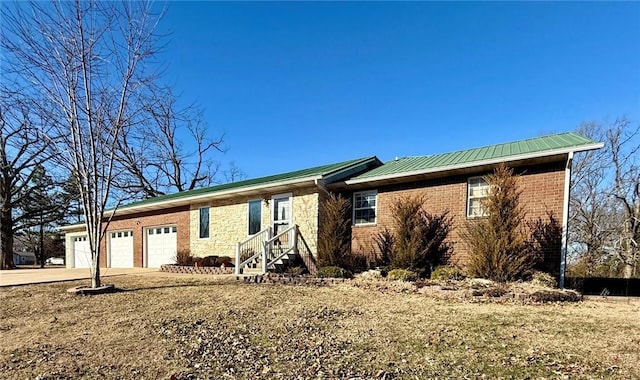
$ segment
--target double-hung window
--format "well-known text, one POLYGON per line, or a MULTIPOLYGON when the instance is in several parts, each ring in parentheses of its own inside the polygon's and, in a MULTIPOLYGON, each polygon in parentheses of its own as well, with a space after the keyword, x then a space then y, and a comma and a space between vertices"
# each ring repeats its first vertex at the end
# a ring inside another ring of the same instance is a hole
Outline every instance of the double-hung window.
POLYGON ((199 209, 199 239, 205 239, 209 238, 210 234, 210 207, 203 207, 199 209))
POLYGON ((490 187, 482 177, 472 177, 468 179, 468 190, 467 213, 468 218, 481 217, 488 216, 482 205, 482 201, 488 197, 490 187))
POLYGON ((374 190, 372 191, 354 192, 353 209, 353 220, 355 225, 359 225, 376 224, 377 193, 378 192, 374 190))

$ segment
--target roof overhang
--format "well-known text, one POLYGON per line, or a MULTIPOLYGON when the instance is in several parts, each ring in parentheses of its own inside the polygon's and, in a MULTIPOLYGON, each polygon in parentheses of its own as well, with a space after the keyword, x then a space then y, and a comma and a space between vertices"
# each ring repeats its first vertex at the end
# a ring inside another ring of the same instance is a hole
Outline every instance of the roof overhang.
POLYGON ((77 224, 62 226, 57 227, 57 229, 61 231, 68 232, 81 231, 86 229, 86 224, 84 223, 77 223, 77 224))
POLYGON ((369 177, 355 178, 336 185, 335 187, 343 187, 362 188, 374 185, 378 186, 382 185, 408 182, 425 179, 467 174, 476 173, 492 170, 496 165, 503 162, 513 167, 547 163, 561 161, 571 152, 578 152, 599 149, 603 147, 604 143, 598 143, 577 147, 573 147, 544 151, 476 161, 472 162, 419 170, 369 177))
POLYGON ((220 191, 184 197, 151 203, 119 208, 105 212, 105 216, 109 218, 115 211, 115 216, 119 216, 171 208, 187 206, 196 203, 201 203, 216 200, 230 199, 235 197, 250 196, 262 196, 267 190, 269 194, 281 192, 289 192, 293 189, 303 188, 311 186, 315 186, 317 182, 321 180, 322 176, 318 175, 292 180, 258 185, 220 191))

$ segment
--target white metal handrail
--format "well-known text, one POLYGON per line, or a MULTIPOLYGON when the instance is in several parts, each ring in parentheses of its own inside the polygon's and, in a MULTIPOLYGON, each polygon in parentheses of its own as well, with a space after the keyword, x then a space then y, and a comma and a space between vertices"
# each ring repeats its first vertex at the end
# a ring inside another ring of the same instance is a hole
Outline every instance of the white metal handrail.
POLYGON ((263 261, 262 259, 263 270, 266 274, 267 269, 284 256, 290 252, 297 253, 297 246, 298 226, 294 225, 283 231, 267 241, 264 242, 263 261), (273 254, 275 243, 279 243, 280 250, 277 255, 273 254), (283 248, 281 243, 284 237, 286 237, 286 242, 289 244, 283 248))
POLYGON ((266 273, 275 263, 289 253, 300 254, 305 264, 311 273, 317 272, 317 268, 311 251, 303 237, 300 233, 297 225, 294 225, 274 236, 272 227, 266 228, 242 242, 236 243, 236 264, 235 273, 240 274, 243 268, 256 259, 261 258, 261 272, 266 273), (298 252, 301 248, 302 252, 298 252))
POLYGON ((236 243, 236 261, 235 274, 240 274, 241 270, 250 262, 256 258, 262 255, 264 248, 264 242, 271 239, 272 231, 272 227, 267 227, 243 241, 236 243))

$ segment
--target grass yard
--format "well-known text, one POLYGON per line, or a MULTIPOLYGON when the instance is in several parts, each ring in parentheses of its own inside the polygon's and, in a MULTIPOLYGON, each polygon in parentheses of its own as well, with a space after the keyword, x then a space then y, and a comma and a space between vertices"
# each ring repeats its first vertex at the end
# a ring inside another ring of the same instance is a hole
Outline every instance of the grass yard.
POLYGON ((590 301, 575 303, 536 305, 517 305, 434 299, 425 295, 365 289, 343 284, 330 287, 303 287, 246 284, 202 278, 156 276, 118 276, 109 280, 126 291, 101 296, 79 297, 65 294, 65 290, 80 283, 61 283, 0 289, 0 379, 112 378, 181 379, 201 378, 280 379, 336 378, 517 378, 602 378, 625 379, 640 378, 640 307, 636 305, 590 301))

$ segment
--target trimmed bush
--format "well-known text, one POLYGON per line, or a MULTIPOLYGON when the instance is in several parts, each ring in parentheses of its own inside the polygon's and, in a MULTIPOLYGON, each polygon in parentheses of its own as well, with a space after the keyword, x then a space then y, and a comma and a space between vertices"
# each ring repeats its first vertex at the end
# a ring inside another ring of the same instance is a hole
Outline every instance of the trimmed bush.
POLYGON ((393 254, 392 252, 394 240, 394 234, 385 227, 383 231, 374 237, 375 242, 379 250, 379 264, 387 266, 390 262, 390 258, 393 254))
POLYGON ((379 279, 383 278, 381 271, 378 269, 371 269, 360 273, 356 275, 358 278, 371 279, 379 279))
POLYGON ((212 256, 207 256, 202 258, 202 259, 199 263, 200 266, 207 267, 214 267, 216 262, 219 258, 218 256, 212 256))
POLYGON ((196 265, 200 267, 221 267, 224 263, 225 267, 232 267, 234 266, 232 258, 226 256, 221 256, 212 255, 204 257, 192 257, 188 264, 179 264, 182 265, 190 265, 188 266, 196 265))
POLYGON ((431 274, 431 280, 462 280, 466 278, 465 274, 458 268, 451 266, 443 265, 436 268, 431 274))
POLYGON ((322 278, 351 278, 353 274, 347 270, 340 267, 334 266, 326 266, 318 269, 317 277, 322 278))
POLYGON ((225 267, 234 266, 232 262, 232 258, 227 256, 220 256, 222 257, 217 257, 214 261, 213 266, 217 267, 221 267, 224 263, 225 267))
POLYGON ((382 277, 387 277, 388 273, 391 271, 391 267, 389 266, 381 266, 377 268, 380 272, 382 277))
POLYGON ((447 263, 452 252, 452 244, 447 239, 452 227, 452 220, 447 211, 440 214, 431 214, 424 209, 425 198, 421 196, 407 196, 399 199, 394 202, 391 209, 394 221, 393 231, 383 230, 375 239, 383 260, 387 255, 391 267, 397 269, 408 269, 416 272, 422 276, 428 276, 433 268, 447 263))
POLYGON ((412 282, 417 280, 418 278, 418 274, 412 271, 403 269, 395 269, 390 271, 387 275, 387 279, 394 281, 407 281, 412 282))
POLYGON ((177 265, 184 266, 186 266, 193 265, 194 259, 189 253, 189 252, 184 250, 180 250, 177 252, 176 261, 177 265))
POLYGON ((531 282, 535 285, 540 286, 552 288, 554 288, 557 286, 557 282, 553 276, 549 274, 544 272, 537 271, 533 273, 531 282))

